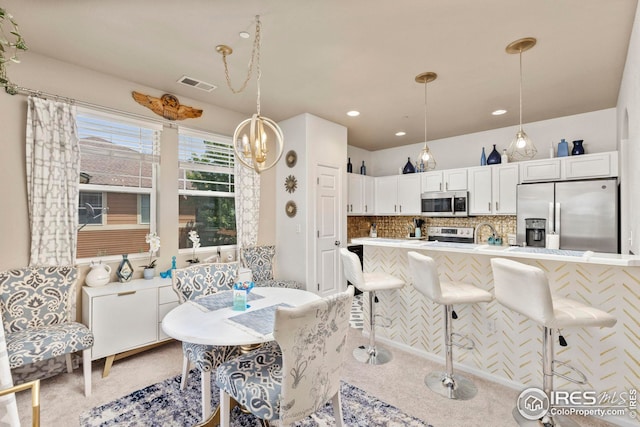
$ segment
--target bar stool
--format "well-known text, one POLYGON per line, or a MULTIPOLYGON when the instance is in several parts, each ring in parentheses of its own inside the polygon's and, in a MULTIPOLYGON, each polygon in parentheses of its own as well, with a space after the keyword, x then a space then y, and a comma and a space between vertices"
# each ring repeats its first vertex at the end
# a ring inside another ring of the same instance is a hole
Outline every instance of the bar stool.
POLYGON ((392 359, 392 355, 387 349, 376 346, 375 339, 375 309, 376 291, 398 289, 404 286, 403 281, 391 275, 379 272, 367 273, 363 273, 358 256, 345 248, 341 248, 340 251, 345 278, 357 288, 363 292, 368 292, 369 296, 369 317, 370 328, 369 345, 357 347, 353 352, 354 357, 360 362, 375 365, 380 365, 388 362, 392 359))
MULTIPOLYGON (((605 312, 574 300, 551 295, 548 279, 543 271, 536 267, 501 258, 491 258, 496 298, 500 304, 526 317, 543 326, 542 366, 543 370, 543 391, 549 403, 553 386, 553 376, 556 375, 571 382, 584 385, 588 382, 583 373, 565 362, 554 360, 554 345, 555 331, 565 327, 613 327, 616 323, 616 318, 605 312), (580 379, 570 377, 553 370, 556 365, 564 366, 579 375, 580 379)), ((540 415, 540 422, 545 426, 578 426, 578 424, 563 416, 551 416, 550 411, 540 414, 523 413, 516 407, 513 411, 513 415, 519 425, 528 425, 540 415)), ((560 345, 566 345, 565 339, 560 336, 560 345)))
POLYGON ((445 336, 445 352, 446 372, 430 372, 425 378, 425 384, 433 391, 449 399, 468 400, 474 397, 477 393, 477 388, 471 380, 453 372, 453 362, 452 345, 471 350, 475 348, 475 344, 470 338, 452 332, 452 319, 457 318, 453 309, 453 304, 468 304, 491 301, 493 297, 490 293, 470 284, 459 282, 440 282, 436 264, 432 258, 412 251, 408 253, 409 265, 416 290, 432 301, 444 306, 445 336), (454 335, 468 340, 466 346, 453 340, 454 335))

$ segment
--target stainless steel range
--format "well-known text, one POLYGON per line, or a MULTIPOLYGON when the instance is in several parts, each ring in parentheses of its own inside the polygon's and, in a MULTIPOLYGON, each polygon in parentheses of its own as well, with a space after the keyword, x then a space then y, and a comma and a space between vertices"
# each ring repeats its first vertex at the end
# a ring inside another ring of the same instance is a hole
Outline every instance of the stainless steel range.
POLYGON ((474 227, 427 227, 428 241, 450 242, 461 243, 474 243, 474 227))

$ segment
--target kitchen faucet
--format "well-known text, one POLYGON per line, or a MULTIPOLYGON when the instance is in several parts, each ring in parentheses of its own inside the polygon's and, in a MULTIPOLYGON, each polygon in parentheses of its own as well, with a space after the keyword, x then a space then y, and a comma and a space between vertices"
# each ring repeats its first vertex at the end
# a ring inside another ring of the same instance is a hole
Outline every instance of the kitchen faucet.
POLYGON ((474 243, 479 243, 479 233, 480 229, 484 226, 488 226, 490 229, 494 238, 497 234, 495 229, 491 224, 487 222, 483 222, 483 223, 478 224, 475 229, 474 236, 474 243))

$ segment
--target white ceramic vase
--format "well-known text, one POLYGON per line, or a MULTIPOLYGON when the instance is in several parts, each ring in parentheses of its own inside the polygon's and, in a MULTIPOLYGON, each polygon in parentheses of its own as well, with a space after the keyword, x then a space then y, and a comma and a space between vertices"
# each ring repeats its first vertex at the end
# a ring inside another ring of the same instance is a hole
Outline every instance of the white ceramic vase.
POLYGON ((96 287, 105 285, 110 282, 111 267, 105 264, 92 262, 90 266, 91 268, 90 272, 87 275, 85 281, 86 285, 90 287, 96 287))

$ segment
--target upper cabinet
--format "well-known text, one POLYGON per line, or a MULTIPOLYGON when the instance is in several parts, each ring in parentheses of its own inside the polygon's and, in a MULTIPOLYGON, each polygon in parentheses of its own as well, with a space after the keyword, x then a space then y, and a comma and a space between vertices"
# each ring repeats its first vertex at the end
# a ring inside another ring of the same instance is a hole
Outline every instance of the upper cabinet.
POLYGON ((562 158, 562 178, 568 180, 593 178, 618 177, 618 152, 606 152, 601 153, 573 156, 562 158))
POLYGON ((527 182, 533 182, 556 181, 561 179, 561 158, 552 158, 550 159, 537 160, 522 162, 520 162, 520 181, 524 183, 527 182))
POLYGON ((347 211, 348 215, 372 215, 374 212, 374 178, 370 176, 349 173, 347 174, 348 182, 348 194, 347 211))
POLYGON ((399 175, 375 178, 375 213, 378 215, 416 215, 420 214, 421 208, 421 185, 420 174, 408 174, 404 175, 399 175))
POLYGON ((433 171, 419 174, 421 177, 421 186, 422 192, 437 191, 462 191, 467 190, 467 168, 463 168, 459 169, 454 169, 439 171, 433 171))
POLYGON ((484 166, 468 168, 469 176, 468 182, 469 192, 469 215, 512 215, 516 214, 516 195, 518 180, 518 164, 503 164, 505 165, 484 166))
POLYGON ((618 177, 618 152, 610 152, 580 155, 539 160, 520 162, 520 179, 521 183, 583 179, 614 177, 618 177))

